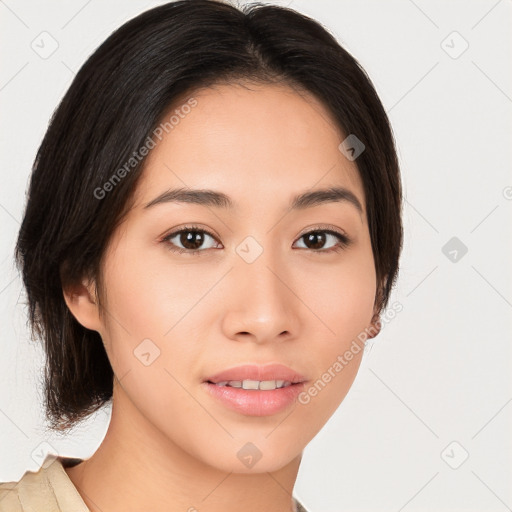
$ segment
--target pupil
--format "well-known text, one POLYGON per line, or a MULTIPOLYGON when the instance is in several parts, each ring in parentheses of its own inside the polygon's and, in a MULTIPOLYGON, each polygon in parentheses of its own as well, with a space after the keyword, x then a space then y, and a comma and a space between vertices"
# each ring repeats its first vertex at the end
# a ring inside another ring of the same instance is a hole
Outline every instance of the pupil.
POLYGON ((201 232, 193 231, 189 231, 182 233, 181 240, 180 240, 183 246, 188 249, 194 250, 198 248, 202 245, 203 241, 203 235, 201 232))
POLYGON ((310 247, 316 249, 321 248, 325 242, 325 234, 323 233, 310 233, 308 236, 307 234, 308 242, 314 241, 313 242, 314 247, 310 247), (320 243, 318 243, 318 239, 320 239, 320 243), (315 240, 317 241, 315 244, 315 240))

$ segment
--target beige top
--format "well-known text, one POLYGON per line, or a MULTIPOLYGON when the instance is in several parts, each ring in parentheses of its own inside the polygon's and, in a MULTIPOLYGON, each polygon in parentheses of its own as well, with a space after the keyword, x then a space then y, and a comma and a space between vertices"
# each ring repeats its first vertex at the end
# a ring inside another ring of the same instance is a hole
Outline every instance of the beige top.
POLYGON ((19 481, 0 483, 0 512, 90 512, 65 470, 64 466, 71 466, 82 460, 60 457, 50 454, 46 458, 38 472, 26 471, 19 481))
MULTIPOLYGON (((83 460, 56 456, 49 453, 38 472, 26 471, 19 481, 0 483, 0 512, 90 512, 64 468, 77 464, 83 460)), ((298 512, 308 512, 305 508, 294 498, 298 512)))

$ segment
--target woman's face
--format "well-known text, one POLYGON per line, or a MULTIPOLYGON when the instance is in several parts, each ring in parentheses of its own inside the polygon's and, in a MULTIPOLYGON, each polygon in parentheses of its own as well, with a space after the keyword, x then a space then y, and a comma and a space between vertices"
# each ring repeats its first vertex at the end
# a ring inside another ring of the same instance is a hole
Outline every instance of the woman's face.
POLYGON ((137 188, 133 208, 114 234, 104 260, 106 314, 97 326, 104 342, 116 377, 114 401, 131 403, 133 413, 143 418, 148 434, 180 448, 200 461, 228 472, 273 471, 295 459, 340 405, 356 376, 363 350, 352 342, 372 323, 376 281, 363 189, 356 167, 338 148, 343 138, 328 111, 312 97, 279 85, 223 85, 198 91, 192 108, 176 106, 180 113, 168 131, 160 130, 137 188), (210 377, 240 365, 264 366, 282 364, 306 380, 292 390, 244 390, 207 383, 210 377), (361 204, 361 212, 351 200, 325 198, 321 201, 305 200, 291 209, 295 197, 329 188, 345 189, 361 204), (154 199, 176 188, 189 194, 199 189, 213 191, 202 204, 196 200, 154 199), (213 192, 227 196, 232 204, 214 198, 213 192), (261 458, 252 468, 246 456, 261 458), (225 401, 218 396, 224 392, 229 398, 225 401))

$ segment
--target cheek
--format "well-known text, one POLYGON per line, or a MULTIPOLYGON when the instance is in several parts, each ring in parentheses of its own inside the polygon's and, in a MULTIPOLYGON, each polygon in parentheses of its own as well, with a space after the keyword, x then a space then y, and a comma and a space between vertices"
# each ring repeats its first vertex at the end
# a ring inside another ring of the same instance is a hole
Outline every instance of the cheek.
POLYGON ((116 252, 114 264, 109 267, 107 284, 108 304, 106 345, 111 364, 124 392, 143 415, 163 430, 171 430, 177 435, 186 436, 188 421, 176 422, 176 411, 197 421, 198 426, 204 419, 204 412, 191 397, 188 391, 190 374, 201 348, 198 344, 194 343, 191 334, 191 325, 198 321, 191 306, 206 292, 191 281, 192 266, 185 272, 179 268, 170 268, 162 263, 162 256, 149 261, 147 256, 127 245, 116 252))
POLYGON ((150 354, 142 357, 155 361, 155 366, 168 369, 174 372, 174 367, 186 369, 202 347, 194 343, 194 332, 201 321, 198 315, 205 313, 201 306, 201 299, 207 292, 215 275, 210 272, 201 272, 201 265, 178 265, 170 260, 164 251, 143 251, 135 242, 118 247, 115 254, 111 256, 105 269, 107 295, 105 331, 105 343, 115 373, 119 377, 131 370, 140 368, 140 354, 150 354))
POLYGON ((326 328, 321 330, 327 335, 321 338, 331 341, 330 346, 340 349, 355 336, 368 326, 373 315, 376 287, 376 277, 373 256, 369 239, 365 238, 359 245, 343 254, 339 262, 333 265, 317 265, 306 274, 315 276, 308 287, 303 287, 305 296, 304 300, 311 304, 311 309, 315 312, 326 328))
POLYGON ((321 322, 316 323, 317 331, 312 331, 309 337, 315 340, 315 352, 311 360, 315 363, 315 379, 299 400, 300 404, 319 415, 320 423, 327 420, 341 402, 349 390, 356 376, 363 356, 364 344, 373 314, 376 286, 376 279, 373 256, 368 242, 364 249, 352 253, 344 262, 345 264, 325 271, 325 275, 317 273, 316 285, 312 288, 306 300, 314 305, 313 310, 321 322), (325 334, 319 336, 319 331, 325 334))

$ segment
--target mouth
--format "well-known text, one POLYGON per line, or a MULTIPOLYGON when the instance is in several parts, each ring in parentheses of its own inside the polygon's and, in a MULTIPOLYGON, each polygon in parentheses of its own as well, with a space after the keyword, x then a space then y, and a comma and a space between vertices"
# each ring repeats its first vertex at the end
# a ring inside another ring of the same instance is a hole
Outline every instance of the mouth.
POLYGON ((270 416, 286 410, 296 401, 299 394, 305 389, 306 378, 297 372, 283 365, 260 366, 256 365, 246 365, 226 370, 206 379, 203 384, 209 395, 227 408, 248 416, 270 416))
POLYGON ((271 364, 262 366, 254 364, 247 364, 225 370, 220 372, 205 379, 208 382, 217 385, 234 387, 246 389, 272 389, 279 388, 293 384, 304 382, 307 380, 303 375, 285 365, 279 364, 271 364))
POLYGON ((215 382, 211 381, 206 381, 209 383, 221 387, 229 387, 242 389, 247 390, 273 390, 288 387, 299 383, 292 383, 291 381, 279 380, 265 380, 263 381, 247 379, 244 380, 235 380, 215 382))

